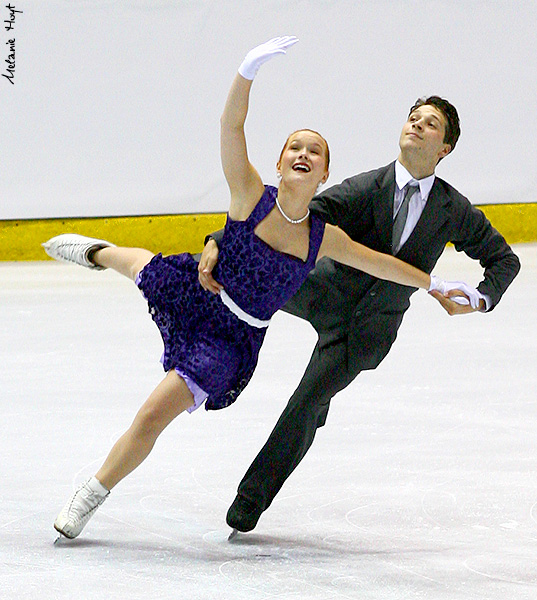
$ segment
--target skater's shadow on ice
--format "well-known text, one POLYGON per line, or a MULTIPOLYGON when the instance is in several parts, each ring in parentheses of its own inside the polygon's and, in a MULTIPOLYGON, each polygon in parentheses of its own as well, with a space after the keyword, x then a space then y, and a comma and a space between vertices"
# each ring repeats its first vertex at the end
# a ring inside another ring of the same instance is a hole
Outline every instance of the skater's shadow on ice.
POLYGON ((53 546, 59 550, 63 549, 78 548, 89 548, 93 547, 98 548, 102 548, 109 547, 107 548, 119 547, 120 544, 107 540, 94 539, 82 538, 70 539, 63 537, 54 539, 53 546))

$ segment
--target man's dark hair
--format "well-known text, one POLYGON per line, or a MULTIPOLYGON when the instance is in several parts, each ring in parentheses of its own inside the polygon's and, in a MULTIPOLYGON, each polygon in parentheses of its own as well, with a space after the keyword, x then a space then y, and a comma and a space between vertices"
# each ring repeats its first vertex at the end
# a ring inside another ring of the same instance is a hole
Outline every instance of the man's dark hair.
POLYGON ((444 116, 446 120, 446 128, 443 142, 451 146, 451 152, 454 148, 460 135, 460 122, 456 108, 448 101, 438 96, 420 97, 411 108, 409 112, 409 115, 422 105, 431 105, 438 109, 444 116))

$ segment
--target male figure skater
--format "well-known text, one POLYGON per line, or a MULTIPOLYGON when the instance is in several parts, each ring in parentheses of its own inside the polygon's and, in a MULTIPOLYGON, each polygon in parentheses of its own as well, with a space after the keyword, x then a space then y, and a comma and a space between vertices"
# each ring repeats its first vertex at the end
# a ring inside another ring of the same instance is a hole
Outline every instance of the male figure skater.
MULTIPOLYGON (((430 273, 448 242, 452 242, 456 249, 479 261, 484 270, 484 279, 477 288, 482 295, 480 310, 486 312, 492 310, 519 271, 520 262, 504 239, 479 210, 448 183, 435 176, 436 164, 453 150, 460 134, 459 119, 455 107, 439 96, 417 100, 410 112, 399 139, 400 153, 397 160, 385 167, 349 178, 314 198, 309 208, 328 222, 339 226, 354 240, 382 252, 392 252, 401 259, 430 273)), ((238 493, 227 514, 227 523, 234 529, 245 532, 253 529, 282 486, 311 446, 317 429, 325 424, 332 397, 347 386, 362 370, 375 369, 390 350, 414 289, 380 280, 333 261, 323 259, 310 274, 300 290, 284 307, 285 311, 308 320, 317 331, 319 338, 301 382, 288 403, 266 443, 249 468, 238 488, 238 493)), ((217 293, 220 287, 210 274, 218 258, 216 242, 212 240, 207 243, 199 265, 200 281, 205 288, 217 293)), ((449 314, 473 313, 472 307, 432 292, 449 314)))

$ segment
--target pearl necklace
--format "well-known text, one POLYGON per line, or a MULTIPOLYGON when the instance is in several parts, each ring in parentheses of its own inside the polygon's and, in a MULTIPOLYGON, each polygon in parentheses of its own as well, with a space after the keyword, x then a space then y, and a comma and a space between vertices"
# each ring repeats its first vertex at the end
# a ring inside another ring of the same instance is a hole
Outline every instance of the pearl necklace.
POLYGON ((291 219, 283 210, 280 204, 279 203, 277 196, 275 200, 277 207, 278 208, 281 214, 289 223, 294 224, 299 224, 305 221, 309 216, 310 212, 309 207, 307 211, 307 212, 302 218, 296 219, 291 219))

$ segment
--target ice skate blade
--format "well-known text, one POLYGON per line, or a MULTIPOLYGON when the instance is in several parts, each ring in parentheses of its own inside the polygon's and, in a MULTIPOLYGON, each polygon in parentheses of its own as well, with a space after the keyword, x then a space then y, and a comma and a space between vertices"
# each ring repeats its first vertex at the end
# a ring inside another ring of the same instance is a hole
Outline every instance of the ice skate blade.
POLYGON ((58 532, 59 534, 58 536, 53 543, 54 546, 60 545, 63 540, 68 540, 69 538, 58 532))
POLYGON ((238 534, 238 530, 235 528, 233 528, 233 529, 229 536, 228 537, 228 541, 233 541, 231 540, 235 539, 238 534))
POLYGON ((75 538, 70 536, 66 534, 57 527, 55 523, 54 525, 54 528, 59 535, 58 536, 58 537, 54 543, 56 543, 58 540, 63 539, 70 540, 75 538))

